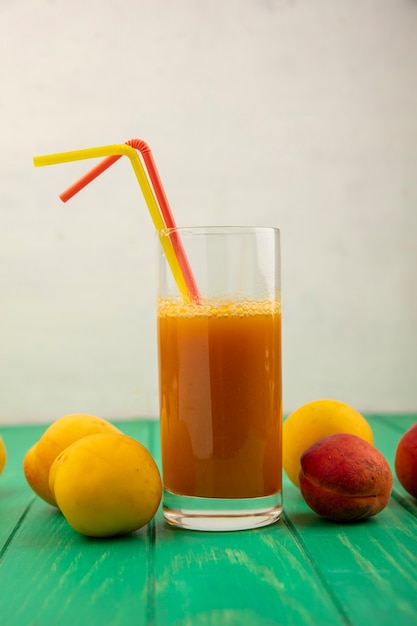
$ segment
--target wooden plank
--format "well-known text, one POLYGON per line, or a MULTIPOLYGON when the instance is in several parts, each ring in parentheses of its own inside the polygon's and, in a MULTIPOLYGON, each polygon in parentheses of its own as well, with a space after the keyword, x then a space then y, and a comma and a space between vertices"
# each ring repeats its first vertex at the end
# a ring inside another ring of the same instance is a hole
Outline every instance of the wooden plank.
POLYGON ((417 621, 417 607, 416 603, 417 583, 415 576, 416 558, 415 540, 417 529, 416 521, 395 500, 391 500, 389 507, 378 516, 365 522, 349 525, 337 525, 320 519, 311 512, 295 493, 286 493, 287 516, 294 527, 294 532, 300 539, 306 554, 316 565, 319 576, 345 614, 348 622, 359 626, 371 623, 392 624, 394 609, 400 623, 414 625, 417 621))
POLYGON ((0 572, 0 583, 2 590, 7 589, 7 595, 2 598, 2 618, 7 625, 49 624, 72 625, 76 623, 100 623, 117 625, 127 623, 147 624, 147 586, 148 574, 147 563, 149 527, 127 537, 109 540, 94 540, 83 537, 70 529, 62 516, 38 500, 31 508, 23 526, 17 531, 10 546, 3 556, 0 572), (11 581, 19 581, 11 585, 11 581))
POLYGON ((250 626, 280 624, 345 624, 343 619, 316 575, 315 571, 284 522, 259 530, 230 533, 201 533, 174 530, 158 522, 156 529, 155 560, 155 625, 181 624, 181 626, 230 625, 250 626))

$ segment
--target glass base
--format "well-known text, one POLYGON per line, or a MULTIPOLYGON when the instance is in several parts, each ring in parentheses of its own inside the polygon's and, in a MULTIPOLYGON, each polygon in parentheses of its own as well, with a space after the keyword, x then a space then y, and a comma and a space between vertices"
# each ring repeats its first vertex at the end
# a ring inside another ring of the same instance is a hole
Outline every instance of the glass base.
POLYGON ((272 524, 280 519, 282 512, 282 496, 281 492, 265 497, 237 499, 209 498, 182 496, 164 489, 163 496, 163 514, 165 519, 169 524, 183 529, 205 531, 234 531, 252 529, 272 524))

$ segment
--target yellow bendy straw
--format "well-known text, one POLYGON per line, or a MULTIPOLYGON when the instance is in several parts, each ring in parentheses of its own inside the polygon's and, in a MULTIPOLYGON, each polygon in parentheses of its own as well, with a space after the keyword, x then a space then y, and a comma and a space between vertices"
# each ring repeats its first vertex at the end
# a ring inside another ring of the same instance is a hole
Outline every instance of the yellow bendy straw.
MULTIPOLYGON (((130 160, 156 230, 164 230, 166 226, 138 155, 134 148, 126 144, 115 144, 111 145, 33 157, 33 162, 35 167, 51 165, 75 161, 108 156, 121 155, 128 156, 130 160)), ((190 301, 190 294, 174 247, 169 237, 162 237, 161 243, 168 262, 177 285, 180 292, 186 300, 190 301)))

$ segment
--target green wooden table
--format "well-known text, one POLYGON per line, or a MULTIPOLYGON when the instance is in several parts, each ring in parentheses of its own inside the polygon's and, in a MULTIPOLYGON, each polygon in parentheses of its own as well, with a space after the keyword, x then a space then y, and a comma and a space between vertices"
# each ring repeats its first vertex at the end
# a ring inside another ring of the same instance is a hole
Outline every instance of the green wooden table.
MULTIPOLYGON (((284 482, 285 516, 277 524, 257 530, 229 533, 205 533, 177 530, 165 524, 160 511, 149 525, 132 535, 116 539, 89 539, 74 532, 58 512, 33 495, 23 477, 22 462, 26 450, 39 438, 46 426, 0 427, 8 452, 8 463, 0 480, 0 624, 6 626, 81 626, 85 624, 166 626, 173 625, 207 626, 337 625, 417 625, 417 501, 407 495, 394 476, 394 489, 389 506, 377 517, 352 525, 337 525, 320 519, 307 508, 296 488, 288 481, 284 482)), ((375 435, 375 443, 393 467, 395 448, 402 433, 417 420, 417 415, 368 416, 375 435)), ((159 462, 158 421, 132 420, 117 423, 123 431, 144 443, 159 462)))

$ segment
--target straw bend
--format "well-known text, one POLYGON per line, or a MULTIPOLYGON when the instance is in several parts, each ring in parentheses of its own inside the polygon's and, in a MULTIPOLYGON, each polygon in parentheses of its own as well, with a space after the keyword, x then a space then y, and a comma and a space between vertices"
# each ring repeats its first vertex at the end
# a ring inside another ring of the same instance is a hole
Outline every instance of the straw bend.
POLYGON ((144 140, 140 139, 131 139, 126 142, 126 145, 128 145, 140 151, 142 155, 152 152, 149 146, 144 140))

